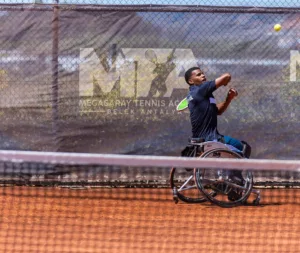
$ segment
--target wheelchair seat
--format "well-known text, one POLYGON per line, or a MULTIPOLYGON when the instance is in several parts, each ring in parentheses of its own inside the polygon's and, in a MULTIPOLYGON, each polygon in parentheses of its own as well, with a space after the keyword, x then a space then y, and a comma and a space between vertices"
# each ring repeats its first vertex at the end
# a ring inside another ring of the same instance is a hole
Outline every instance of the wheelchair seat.
POLYGON ((244 157, 249 158, 251 153, 251 147, 247 142, 243 141, 241 141, 244 149, 240 150, 229 144, 223 144, 225 143, 214 140, 216 141, 205 141, 205 139, 203 138, 189 138, 189 144, 192 145, 202 146, 203 147, 203 151, 207 151, 211 149, 218 148, 226 148, 232 151, 236 152, 244 157))

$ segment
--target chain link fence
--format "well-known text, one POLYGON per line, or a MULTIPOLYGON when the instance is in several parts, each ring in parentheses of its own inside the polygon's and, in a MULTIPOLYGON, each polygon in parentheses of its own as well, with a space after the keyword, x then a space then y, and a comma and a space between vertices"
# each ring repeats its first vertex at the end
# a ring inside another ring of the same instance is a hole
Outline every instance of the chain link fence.
MULTIPOLYGON (((228 111, 219 118, 219 132, 246 140, 253 146, 253 158, 299 158, 299 132, 300 34, 300 7, 298 1, 248 1, 246 5, 241 1, 204 2, 200 1, 60 1, 0 1, 1 40, 0 81, 0 127, 1 149, 14 149, 81 152, 165 155, 179 155, 191 133, 188 111, 176 112, 176 105, 187 95, 188 87, 184 80, 184 71, 193 66, 199 66, 205 73, 208 79, 213 79, 225 72, 230 72, 233 77, 229 87, 235 87, 239 92, 238 98, 233 101, 228 111), (278 23, 283 27, 279 32, 274 31, 273 26, 278 23)), ((223 87, 214 93, 218 102, 225 98, 228 87, 223 87)))

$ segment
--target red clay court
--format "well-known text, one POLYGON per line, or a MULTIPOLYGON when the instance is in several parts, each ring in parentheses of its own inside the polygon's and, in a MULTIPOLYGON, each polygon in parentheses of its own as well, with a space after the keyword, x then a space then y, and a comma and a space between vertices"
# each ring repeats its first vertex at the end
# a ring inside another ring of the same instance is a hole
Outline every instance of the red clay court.
POLYGON ((262 200, 259 206, 243 206, 227 209, 214 206, 209 203, 199 204, 188 204, 181 202, 173 204, 171 189, 110 188, 84 189, 74 190, 61 188, 25 187, 2 187, 0 197, 1 209, 0 252, 7 252, 110 252, 186 252, 190 251, 205 252, 257 252, 299 252, 300 216, 300 189, 262 189, 262 200))

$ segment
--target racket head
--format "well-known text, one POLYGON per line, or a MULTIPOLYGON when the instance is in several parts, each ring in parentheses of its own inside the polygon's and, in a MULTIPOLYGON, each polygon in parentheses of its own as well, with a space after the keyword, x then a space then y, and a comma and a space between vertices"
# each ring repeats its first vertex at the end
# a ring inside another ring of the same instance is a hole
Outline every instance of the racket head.
POLYGON ((147 49, 145 53, 145 58, 151 62, 155 64, 157 63, 157 56, 153 49, 147 49))
POLYGON ((188 108, 188 102, 187 98, 185 98, 177 105, 176 110, 178 111, 182 111, 188 108))

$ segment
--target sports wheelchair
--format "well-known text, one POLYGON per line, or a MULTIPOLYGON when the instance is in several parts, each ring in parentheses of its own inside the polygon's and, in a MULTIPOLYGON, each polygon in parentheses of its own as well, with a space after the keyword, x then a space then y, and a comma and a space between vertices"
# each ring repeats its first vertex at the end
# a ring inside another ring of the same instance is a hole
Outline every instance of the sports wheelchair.
MULTIPOLYGON (((192 169, 186 168, 172 168, 170 175, 170 184, 173 191, 173 198, 176 204, 179 200, 190 203, 201 203, 207 201, 222 207, 233 207, 241 205, 245 203, 252 192, 256 195, 253 204, 258 205, 260 200, 260 192, 253 189, 253 174, 249 171, 243 171, 233 170, 196 168, 192 169)), ((230 145, 214 141, 205 141, 199 138, 189 138, 189 145, 182 151, 181 155, 187 157, 199 157, 199 159, 210 158, 219 158, 244 159, 249 157, 251 152, 250 146, 245 142, 243 142, 243 150, 241 151, 230 145)))

